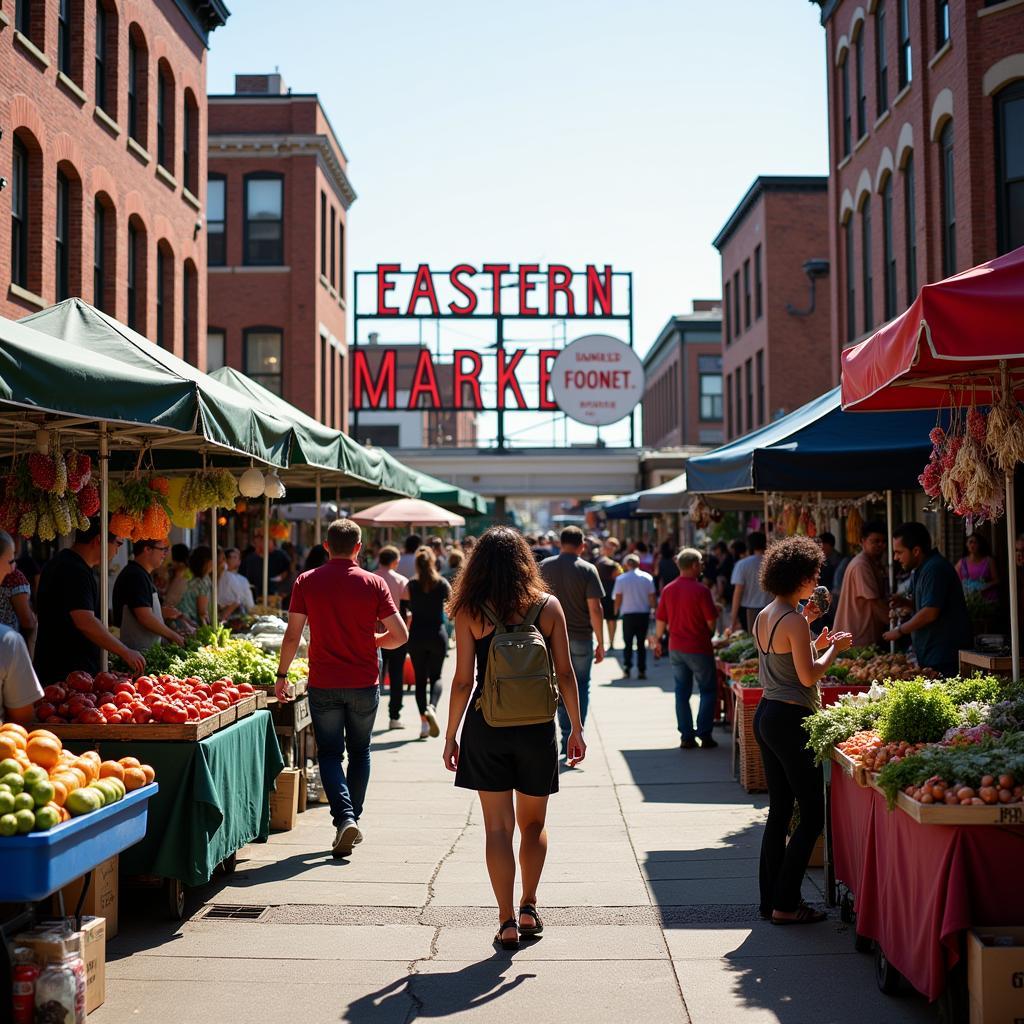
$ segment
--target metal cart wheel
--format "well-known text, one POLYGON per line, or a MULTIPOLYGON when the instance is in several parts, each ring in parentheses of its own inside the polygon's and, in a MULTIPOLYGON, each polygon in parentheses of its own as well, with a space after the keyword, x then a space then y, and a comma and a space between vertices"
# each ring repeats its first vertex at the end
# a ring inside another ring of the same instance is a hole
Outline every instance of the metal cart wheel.
POLYGON ((839 914, 841 922, 847 925, 853 925, 855 918, 853 898, 849 892, 845 892, 842 897, 839 906, 839 914))
POLYGON ((854 947, 856 952, 866 954, 871 953, 874 948, 874 944, 873 940, 859 934, 854 931, 854 947))
POLYGON ((219 865, 220 870, 226 875, 230 875, 234 873, 237 867, 237 851, 234 852, 219 865))
POLYGON ((876 946, 875 973, 876 983, 880 991, 890 996, 898 994, 901 988, 902 976, 899 972, 887 959, 881 946, 876 946))
POLYGON ((167 912, 170 919, 176 921, 181 921, 185 915, 185 886, 179 879, 169 878, 164 881, 164 895, 167 912))

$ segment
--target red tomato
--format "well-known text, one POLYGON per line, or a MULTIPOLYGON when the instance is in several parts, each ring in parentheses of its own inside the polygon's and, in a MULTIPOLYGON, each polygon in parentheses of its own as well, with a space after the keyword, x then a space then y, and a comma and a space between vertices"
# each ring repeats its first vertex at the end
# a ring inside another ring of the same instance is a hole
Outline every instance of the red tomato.
POLYGON ((120 690, 115 693, 113 703, 119 707, 125 707, 132 703, 135 698, 135 694, 122 690, 120 690))
POLYGON ((105 724, 107 720, 103 714, 98 709, 90 708, 81 713, 77 719, 80 723, 91 725, 105 724))
POLYGON ((67 681, 67 689, 85 693, 92 692, 94 688, 94 682, 93 678, 89 673, 82 671, 76 671, 69 674, 67 681))
POLYGON ((241 694, 237 687, 231 686, 226 691, 233 704, 240 699, 241 694))
POLYGON ((186 710, 183 706, 170 706, 164 714, 164 721, 174 724, 181 724, 188 720, 188 714, 186 710))
POLYGON ((97 694, 97 704, 112 703, 114 698, 114 693, 111 691, 104 691, 97 694))
POLYGON ((135 685, 138 693, 145 695, 153 691, 156 685, 150 676, 142 676, 137 680, 135 685))
POLYGON ((76 694, 68 702, 69 711, 75 716, 88 708, 95 706, 94 700, 88 698, 84 695, 80 694, 76 694))
POLYGON ((125 692, 132 694, 136 693, 136 687, 130 682, 118 682, 114 688, 114 693, 125 692))
POLYGON ((62 717, 68 719, 71 717, 70 706, 68 702, 61 702, 57 708, 57 713, 62 717))
POLYGON ((187 721, 199 721, 201 717, 201 714, 197 708, 190 705, 187 709, 187 721))
POLYGON ((119 711, 118 706, 112 702, 109 702, 102 705, 99 709, 104 716, 108 719, 119 711))
POLYGON ((43 695, 45 700, 54 704, 58 705, 67 699, 67 691, 65 687, 56 684, 44 687, 43 695))
POLYGON ((45 721, 50 717, 56 714, 56 706, 49 701, 43 700, 36 704, 35 709, 36 718, 40 721, 45 721))
POLYGON ((252 685, 247 683, 241 683, 236 685, 240 694, 244 696, 249 696, 254 695, 255 691, 252 685))
POLYGON ((141 706, 137 706, 133 711, 133 718, 136 724, 145 724, 151 721, 152 717, 152 712, 143 705, 141 706))
POLYGON ((120 680, 119 676, 110 672, 99 672, 95 678, 95 689, 106 691, 108 690, 113 691, 114 687, 120 680))

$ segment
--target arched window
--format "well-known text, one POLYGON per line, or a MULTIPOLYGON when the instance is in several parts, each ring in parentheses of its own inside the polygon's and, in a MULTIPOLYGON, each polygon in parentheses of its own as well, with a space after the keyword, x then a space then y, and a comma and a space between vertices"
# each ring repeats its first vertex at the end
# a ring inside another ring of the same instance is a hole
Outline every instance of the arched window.
POLYGON ((65 161, 58 165, 56 176, 55 216, 54 225, 55 285, 55 297, 57 302, 82 293, 81 274, 81 248, 82 214, 81 181, 74 167, 65 161))
POLYGON ((128 122, 129 136, 145 149, 148 145, 148 51, 143 33, 137 24, 132 24, 129 29, 128 102, 128 122))
POLYGON ((1024 80, 1020 80, 1001 90, 996 96, 997 195, 998 247, 1001 254, 1024 245, 1024 80))
POLYGON ((844 158, 850 155, 852 147, 852 127, 849 70, 849 51, 844 54, 839 68, 841 99, 841 123, 842 143, 841 150, 844 158))
POLYGON ((220 174, 208 176, 207 203, 207 258, 208 266, 223 266, 226 262, 226 178, 220 174))
POLYGON ((244 247, 244 263, 250 265, 280 265, 284 263, 283 240, 283 180, 281 175, 262 172, 246 175, 244 196, 245 216, 244 247))
POLYGON ((898 15, 897 50, 898 62, 898 85, 901 90, 911 83, 913 75, 912 68, 912 53, 910 29, 910 0, 896 0, 898 15))
POLYGON ((12 142, 10 194, 11 212, 11 283, 40 296, 43 288, 40 234, 42 223, 42 154, 38 142, 27 129, 17 129, 13 135, 12 142))
POLYGON ((331 203, 330 210, 330 272, 329 279, 332 287, 336 285, 336 237, 335 233, 336 221, 336 213, 334 205, 331 203))
POLYGON ((196 266, 192 260, 186 260, 183 269, 183 315, 182 319, 183 339, 182 348, 183 358, 194 366, 198 366, 199 354, 198 314, 198 276, 196 266))
POLYGON ((950 39, 950 13, 948 0, 936 0, 935 7, 936 37, 936 51, 942 48, 950 39))
POLYGON ((175 88, 173 76, 169 65, 164 59, 158 63, 156 117, 157 139, 157 163, 173 174, 174 170, 175 125, 175 88))
POLYGON ((157 247, 156 284, 156 303, 155 307, 156 325, 156 342, 160 347, 169 348, 173 345, 174 331, 174 265, 173 252, 167 240, 160 240, 157 247))
POLYGON ((864 69, 864 25, 862 21, 857 33, 854 42, 855 73, 856 77, 857 117, 857 139, 863 138, 867 132, 867 108, 866 83, 864 69))
POLYGON ((896 266, 894 245, 893 212, 893 182, 891 173, 886 176, 881 193, 882 218, 884 299, 884 320, 889 322, 896 314, 896 266))
POLYGON ((916 220, 916 194, 915 171, 913 154, 911 152, 906 158, 903 169, 904 229, 904 245, 906 256, 906 302, 908 306, 914 302, 917 294, 917 243, 916 220))
POLYGON ((148 264, 147 233, 144 225, 138 215, 133 215, 128 221, 127 244, 127 323, 129 327, 145 335, 147 331, 146 322, 146 300, 148 264))
POLYGON ((116 315, 116 234, 115 211, 110 197, 103 193, 96 195, 94 206, 93 275, 93 305, 110 315, 116 315))
POLYGON ((871 204, 870 196, 865 196, 860 212, 861 220, 861 246, 863 313, 864 332, 869 332, 874 325, 873 294, 871 204))
POLYGON ((876 61, 876 93, 877 107, 876 116, 880 117, 889 107, 888 76, 888 58, 886 38, 886 6, 887 0, 879 0, 874 16, 876 61))
POLYGON ((182 175, 184 187, 198 197, 199 193, 199 108, 195 97, 191 89, 186 89, 184 95, 182 135, 182 150, 183 156, 182 175))
POLYGON ((47 5, 39 0, 15 0, 15 29, 28 39, 41 51, 46 51, 46 28, 45 23, 47 5))
POLYGON ((942 269, 943 277, 948 277, 956 272, 956 229, 954 156, 952 119, 948 119, 939 136, 941 195, 942 254, 942 269))
POLYGON ((851 212, 846 221, 844 227, 844 267, 846 282, 846 324, 847 344, 851 343, 857 336, 856 325, 856 278, 854 248, 854 218, 851 212))
POLYGON ((320 276, 327 279, 327 249, 328 245, 327 230, 327 199, 325 191, 321 190, 320 195, 320 276))
POLYGON ((118 100, 118 17, 116 8, 109 5, 109 0, 96 0, 95 72, 95 105, 116 119, 118 100))

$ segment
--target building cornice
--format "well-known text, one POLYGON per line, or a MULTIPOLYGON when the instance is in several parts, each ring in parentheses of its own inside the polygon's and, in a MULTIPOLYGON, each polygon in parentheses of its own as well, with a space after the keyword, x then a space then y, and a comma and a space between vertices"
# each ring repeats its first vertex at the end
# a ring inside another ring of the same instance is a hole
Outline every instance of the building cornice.
POLYGON ((210 135, 208 139, 208 152, 211 157, 273 157, 316 156, 327 174, 333 182, 341 199, 344 209, 348 210, 357 197, 344 169, 327 136, 320 134, 228 134, 210 135))
POLYGON ((174 0, 175 4, 187 22, 201 40, 205 47, 209 47, 209 33, 219 27, 223 26, 230 15, 230 11, 222 0, 174 0))
POLYGON ((770 192, 827 192, 828 176, 762 176, 756 178, 711 244, 720 252, 731 236, 754 207, 763 194, 770 192))

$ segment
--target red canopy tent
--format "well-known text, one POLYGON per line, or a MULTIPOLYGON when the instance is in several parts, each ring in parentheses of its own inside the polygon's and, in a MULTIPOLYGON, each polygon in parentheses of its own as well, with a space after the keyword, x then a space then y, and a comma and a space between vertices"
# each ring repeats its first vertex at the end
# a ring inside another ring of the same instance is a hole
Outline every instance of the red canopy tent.
MULTIPOLYGON (((1017 400, 1024 398, 1024 246, 1015 251, 923 288, 907 310, 869 338, 842 353, 841 397, 843 409, 854 411, 895 411, 966 405, 993 405, 1009 387, 1017 400)), ((1015 517, 1012 472, 1005 473, 1005 509, 1010 566, 1009 578, 1011 646, 1014 679, 1019 678, 1019 637, 1014 550, 1015 517)))

